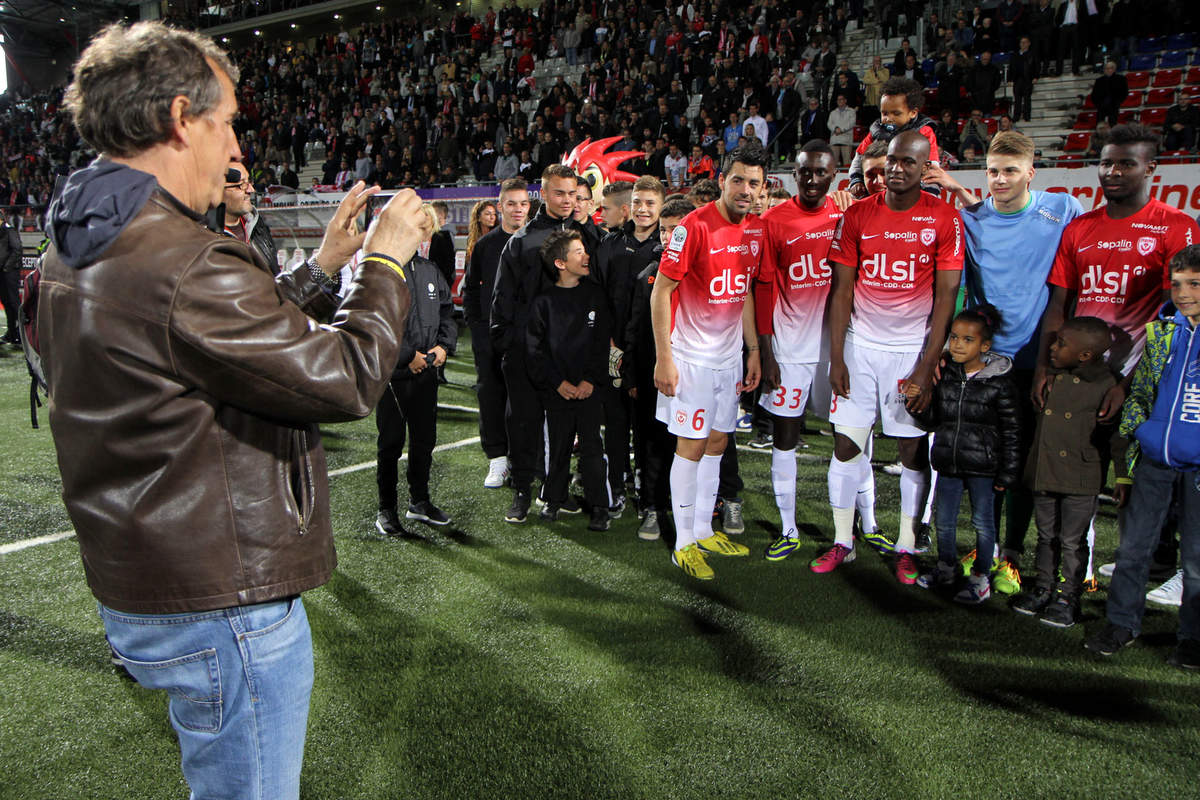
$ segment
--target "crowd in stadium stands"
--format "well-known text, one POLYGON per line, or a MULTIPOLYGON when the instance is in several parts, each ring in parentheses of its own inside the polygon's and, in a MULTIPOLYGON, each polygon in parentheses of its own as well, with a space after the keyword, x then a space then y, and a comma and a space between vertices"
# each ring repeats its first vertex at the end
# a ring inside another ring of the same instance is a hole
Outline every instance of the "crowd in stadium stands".
MULTIPOLYGON (((323 160, 319 186, 339 189, 358 177, 389 187, 452 184, 463 178, 492 183, 517 175, 533 180, 585 138, 621 137, 615 148, 647 152, 622 166, 635 174, 651 174, 674 184, 727 169, 730 153, 743 137, 757 136, 777 158, 787 161, 804 142, 818 137, 834 144, 842 166, 878 112, 879 91, 888 77, 901 74, 925 86, 925 112, 934 118, 945 164, 982 158, 991 135, 1029 117, 1034 80, 1041 77, 1098 64, 1108 57, 1132 61, 1143 36, 1190 29, 1196 10, 1181 0, 1095 2, 1084 0, 985 3, 941 21, 920 2, 841 0, 832 3, 761 1, 748 6, 723 0, 677 5, 547 0, 534 10, 509 1, 476 19, 461 11, 447 21, 411 17, 331 31, 305 46, 256 38, 251 47, 234 51, 241 73, 237 131, 255 187, 299 186, 298 172, 314 154, 323 160), (879 22, 883 36, 908 35, 898 52, 853 65, 839 54, 849 21, 879 22), (580 70, 576 81, 559 74, 548 85, 533 75, 539 61, 560 57, 580 70), (521 101, 538 100, 528 113, 521 101)), ((59 111, 61 89, 34 97, 10 91, 0 103, 0 148, 7 166, 0 180, 0 205, 18 207, 28 219, 49 200, 55 176, 66 174, 89 157, 59 111)), ((1172 150, 1195 150, 1198 110, 1184 91, 1159 123, 1172 150)), ((1093 103, 1112 125, 1124 74, 1098 78, 1093 103)), ((288 10, 303 0, 235 5, 238 15, 288 10)))

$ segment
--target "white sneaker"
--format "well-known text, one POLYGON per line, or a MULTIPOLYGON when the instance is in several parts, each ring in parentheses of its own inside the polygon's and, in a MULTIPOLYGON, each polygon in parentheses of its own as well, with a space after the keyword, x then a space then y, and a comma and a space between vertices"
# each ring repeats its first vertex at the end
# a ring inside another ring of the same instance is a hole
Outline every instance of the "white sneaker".
POLYGON ((1183 585, 1183 572, 1181 568, 1168 580, 1155 589, 1148 592, 1145 599, 1149 602, 1179 607, 1182 603, 1183 585))
POLYGON ((1096 570, 1097 574, 1102 577, 1111 578, 1115 570, 1116 562, 1110 562, 1102 565, 1096 570))
POLYGON ((752 427, 752 416, 749 412, 738 417, 736 424, 737 431, 749 431, 752 427))
POLYGON ((484 488, 500 488, 504 486, 509 476, 509 463, 506 457, 501 456, 489 460, 489 470, 484 482, 484 488))
POLYGON ((903 470, 903 464, 897 461, 896 463, 885 465, 882 470, 888 475, 897 476, 901 475, 903 470))

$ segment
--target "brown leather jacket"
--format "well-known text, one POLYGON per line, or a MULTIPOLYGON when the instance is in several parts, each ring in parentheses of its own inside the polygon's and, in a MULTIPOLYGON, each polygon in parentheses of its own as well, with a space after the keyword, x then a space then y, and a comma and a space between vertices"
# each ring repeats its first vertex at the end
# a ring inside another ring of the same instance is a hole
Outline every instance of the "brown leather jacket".
POLYGON ((89 586, 103 605, 133 613, 176 613, 259 603, 296 594, 327 582, 336 563, 331 531, 326 464, 316 424, 365 417, 375 407, 395 366, 409 305, 408 286, 391 268, 371 262, 361 267, 331 325, 318 325, 302 311, 322 296, 303 266, 275 281, 260 255, 247 245, 207 231, 199 218, 158 189, 98 259, 77 268, 66 266, 53 248, 45 262, 38 312, 39 333, 51 392, 50 415, 67 509, 77 533, 89 586))

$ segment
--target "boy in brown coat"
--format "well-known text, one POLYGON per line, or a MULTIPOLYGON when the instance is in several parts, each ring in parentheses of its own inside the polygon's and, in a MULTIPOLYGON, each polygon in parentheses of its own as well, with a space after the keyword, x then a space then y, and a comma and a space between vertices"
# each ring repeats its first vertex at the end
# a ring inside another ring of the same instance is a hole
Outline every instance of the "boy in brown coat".
POLYGON ((1099 425, 1097 414, 1105 395, 1117 380, 1103 358, 1112 341, 1108 324, 1096 317, 1076 317, 1062 325, 1050 347, 1051 380, 1025 470, 1025 477, 1035 495, 1035 518, 1038 530, 1035 588, 1014 600, 1013 610, 1028 615, 1039 615, 1041 621, 1057 627, 1072 627, 1078 611, 1078 599, 1088 555, 1087 530, 1097 508, 1097 496, 1103 486, 1105 475, 1102 449, 1110 449, 1118 480, 1126 478, 1124 444, 1112 427, 1099 425), (1060 566, 1063 581, 1057 580, 1060 566))

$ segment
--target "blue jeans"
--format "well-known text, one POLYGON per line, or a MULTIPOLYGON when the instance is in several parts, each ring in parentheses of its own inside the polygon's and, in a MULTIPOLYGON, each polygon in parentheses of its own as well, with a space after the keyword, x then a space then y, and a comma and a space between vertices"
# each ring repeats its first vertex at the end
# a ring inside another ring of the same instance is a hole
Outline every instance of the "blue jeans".
POLYGON ((965 488, 971 503, 972 521, 976 534, 976 556, 972 570, 977 574, 987 575, 991 569, 996 537, 994 490, 994 477, 952 477, 939 473, 935 490, 935 519, 939 561, 952 564, 957 560, 956 529, 961 499, 965 488))
POLYGON ((1145 593, 1153 555, 1159 543, 1161 530, 1172 503, 1172 496, 1177 496, 1180 562, 1184 576, 1182 604, 1180 608, 1178 638, 1200 641, 1200 489, 1197 485, 1200 475, 1198 471, 1182 472, 1153 461, 1143 456, 1136 466, 1130 498, 1121 520, 1121 537, 1108 594, 1107 617, 1110 623, 1130 630, 1136 635, 1140 634, 1145 604, 1145 593))
POLYGON ((183 773, 191 790, 191 800, 238 798, 245 800, 284 800, 297 798, 313 675, 313 658, 310 630, 302 601, 296 598, 206 612, 154 615, 123 613, 101 605, 100 612, 109 642, 131 675, 145 688, 166 690, 169 695, 169 718, 179 737, 183 773))

